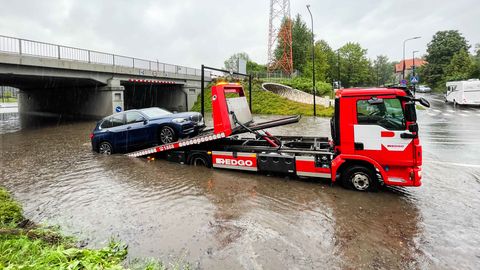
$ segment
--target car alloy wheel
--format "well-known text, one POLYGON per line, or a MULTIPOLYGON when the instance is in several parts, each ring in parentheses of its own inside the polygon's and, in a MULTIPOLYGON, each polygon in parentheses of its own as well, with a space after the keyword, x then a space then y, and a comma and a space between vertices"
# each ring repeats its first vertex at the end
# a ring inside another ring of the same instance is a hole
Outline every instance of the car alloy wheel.
POLYGON ((102 142, 99 146, 99 152, 100 154, 111 155, 112 153, 112 147, 110 143, 106 142, 102 142))
POLYGON ((175 139, 175 133, 173 129, 170 127, 166 126, 162 128, 160 132, 160 140, 162 144, 167 144, 173 142, 175 139))

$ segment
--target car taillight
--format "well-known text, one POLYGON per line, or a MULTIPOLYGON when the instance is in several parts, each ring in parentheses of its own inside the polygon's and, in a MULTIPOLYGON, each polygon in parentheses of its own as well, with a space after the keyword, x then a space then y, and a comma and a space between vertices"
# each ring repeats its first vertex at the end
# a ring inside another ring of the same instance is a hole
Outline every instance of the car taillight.
POLYGON ((94 134, 92 133, 89 135, 90 139, 93 139, 94 138, 94 134))

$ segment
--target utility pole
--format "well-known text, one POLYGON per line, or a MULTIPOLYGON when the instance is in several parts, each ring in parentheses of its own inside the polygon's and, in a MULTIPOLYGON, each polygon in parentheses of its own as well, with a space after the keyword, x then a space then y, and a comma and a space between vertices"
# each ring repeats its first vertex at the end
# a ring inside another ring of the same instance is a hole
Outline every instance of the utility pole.
POLYGON ((421 38, 420 36, 416 36, 416 37, 409 38, 404 40, 403 43, 403 59, 402 76, 402 80, 406 79, 405 78, 405 45, 407 41, 421 38))
POLYGON ((311 19, 312 31, 312 67, 313 65, 312 70, 313 76, 312 74, 313 88, 313 103, 314 109, 313 107, 314 115, 315 117, 316 115, 316 94, 315 75, 315 46, 314 37, 313 22, 313 18, 312 14, 310 10, 310 5, 306 5, 307 8, 310 14, 311 19))
MULTIPOLYGON (((415 71, 415 53, 419 51, 417 51, 416 50, 412 52, 413 56, 412 74, 413 78, 414 77, 416 76, 415 71)), ((415 96, 416 88, 416 84, 417 83, 413 84, 413 90, 415 96)))

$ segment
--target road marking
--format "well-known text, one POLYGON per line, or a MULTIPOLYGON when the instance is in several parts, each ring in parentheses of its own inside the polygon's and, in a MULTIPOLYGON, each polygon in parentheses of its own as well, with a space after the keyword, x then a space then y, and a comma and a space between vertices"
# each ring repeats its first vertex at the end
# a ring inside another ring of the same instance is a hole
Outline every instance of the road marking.
POLYGON ((451 114, 445 113, 444 112, 443 116, 451 116, 451 114))
POLYGON ((428 160, 424 160, 424 162, 430 163, 434 163, 443 165, 447 165, 463 167, 476 168, 480 168, 480 165, 478 164, 470 164, 458 163, 450 162, 440 161, 428 160))
POLYGON ((435 109, 431 109, 436 112, 441 112, 441 110, 435 109))
POLYGON ((447 109, 448 112, 453 113, 456 111, 454 110, 449 109, 448 111, 447 109))
POLYGON ((465 117, 470 116, 467 114, 463 113, 459 113, 460 116, 465 117))

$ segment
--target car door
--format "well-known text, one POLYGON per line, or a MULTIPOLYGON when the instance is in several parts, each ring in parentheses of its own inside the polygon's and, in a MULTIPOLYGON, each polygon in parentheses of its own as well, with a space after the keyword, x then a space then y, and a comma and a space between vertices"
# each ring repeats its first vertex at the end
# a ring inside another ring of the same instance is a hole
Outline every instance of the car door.
POLYGON ((147 145, 151 143, 149 139, 149 132, 148 125, 145 121, 147 120, 143 115, 138 112, 126 112, 127 140, 128 147, 131 149, 147 145))
POLYGON ((357 101, 357 122, 354 126, 354 142, 355 154, 369 157, 373 159, 383 166, 389 165, 390 167, 397 166, 413 166, 415 146, 411 135, 407 128, 401 101, 395 97, 379 97, 373 102, 364 98, 357 101))
POLYGON ((111 125, 110 132, 112 133, 114 150, 120 152, 125 152, 127 149, 127 128, 125 124, 125 113, 120 113, 118 114, 112 115, 111 120, 111 125))

